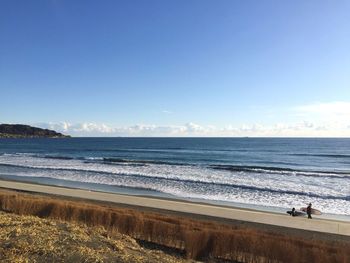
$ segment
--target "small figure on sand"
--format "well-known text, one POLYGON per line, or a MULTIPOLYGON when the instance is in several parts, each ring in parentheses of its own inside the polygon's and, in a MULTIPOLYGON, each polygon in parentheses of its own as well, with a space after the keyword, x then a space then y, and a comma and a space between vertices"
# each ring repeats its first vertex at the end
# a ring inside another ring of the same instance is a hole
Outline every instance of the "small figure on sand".
POLYGON ((288 214, 294 217, 295 216, 299 216, 303 215, 303 213, 298 211, 296 211, 296 210, 293 206, 292 210, 287 211, 288 214))
MULTIPOLYGON (((306 207, 301 207, 300 210, 301 211, 307 214, 308 215, 308 219, 312 219, 312 218, 311 214, 318 215, 322 215, 322 212, 319 210, 312 208, 312 204, 310 202, 309 205, 306 207)), ((296 213, 298 213, 297 211, 296 213)))
POLYGON ((296 211, 294 207, 293 207, 291 211, 287 211, 288 214, 292 216, 296 216, 296 211))
POLYGON ((311 209, 312 204, 310 202, 309 205, 308 205, 306 210, 308 217, 308 219, 312 219, 311 212, 312 214, 312 207, 311 209))
POLYGON ((291 212, 291 216, 296 216, 296 212, 294 207, 293 207, 291 212))

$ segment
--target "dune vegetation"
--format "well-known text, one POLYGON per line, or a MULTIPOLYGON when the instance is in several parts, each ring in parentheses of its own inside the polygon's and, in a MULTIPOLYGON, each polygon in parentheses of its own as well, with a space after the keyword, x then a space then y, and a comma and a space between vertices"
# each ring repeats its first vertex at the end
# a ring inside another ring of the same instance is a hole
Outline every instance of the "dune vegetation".
POLYGON ((44 219, 34 216, 21 216, 8 213, 0 212, 0 223, 1 227, 0 236, 0 262, 40 262, 44 263, 51 262, 123 262, 127 263, 131 262, 181 262, 186 260, 165 253, 161 251, 152 249, 146 249, 141 246, 132 238, 114 231, 108 231, 103 227, 90 227, 77 223, 71 223, 50 219, 44 219))
POLYGON ((289 235, 285 233, 253 228, 242 225, 216 222, 212 220, 205 220, 193 219, 176 215, 167 215, 163 213, 145 211, 129 208, 118 207, 81 201, 60 199, 52 197, 7 191, 0 191, 0 207, 2 211, 23 215, 30 215, 57 220, 64 222, 73 222, 82 226, 89 226, 85 229, 98 228, 107 237, 113 233, 125 235, 142 243, 154 244, 177 251, 186 258, 213 262, 225 260, 240 262, 340 262, 350 262, 350 241, 345 239, 328 239, 308 238, 296 235, 289 235))

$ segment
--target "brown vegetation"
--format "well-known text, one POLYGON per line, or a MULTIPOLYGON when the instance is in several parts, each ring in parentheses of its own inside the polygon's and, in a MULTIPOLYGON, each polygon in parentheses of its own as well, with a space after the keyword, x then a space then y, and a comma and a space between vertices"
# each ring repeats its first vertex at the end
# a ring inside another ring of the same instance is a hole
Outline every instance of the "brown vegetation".
POLYGON ((196 220, 178 216, 173 216, 149 212, 144 212, 132 209, 103 206, 91 203, 86 203, 75 201, 69 201, 6 191, 0 193, 0 209, 22 215, 35 215, 41 217, 79 222, 91 226, 102 226, 108 231, 117 231, 137 239, 182 250, 188 258, 199 259, 222 259, 243 262, 338 262, 350 262, 350 255, 349 242, 331 241, 312 239, 308 239, 298 236, 272 232, 202 220, 196 220))
POLYGON ((43 219, 33 216, 16 215, 2 212, 0 212, 0 262, 16 263, 25 262, 47 263, 59 262, 72 263, 89 262, 93 263, 102 262, 124 263, 149 262, 176 263, 186 261, 181 258, 166 254, 162 251, 151 249, 145 249, 138 244, 134 238, 115 232, 108 232, 102 227, 87 227, 81 224, 64 222, 52 219, 43 219))

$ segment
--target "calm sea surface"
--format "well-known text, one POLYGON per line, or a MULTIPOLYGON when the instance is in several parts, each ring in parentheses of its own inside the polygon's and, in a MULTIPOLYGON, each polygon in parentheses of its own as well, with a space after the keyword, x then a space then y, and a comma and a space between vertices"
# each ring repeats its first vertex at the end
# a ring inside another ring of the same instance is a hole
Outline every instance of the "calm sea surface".
POLYGON ((330 214, 350 215, 350 139, 228 138, 71 138, 67 139, 0 139, 0 178, 57 185, 61 185, 116 192, 174 197, 214 202, 224 202, 249 206, 285 208, 300 207, 312 202, 314 207, 330 214))

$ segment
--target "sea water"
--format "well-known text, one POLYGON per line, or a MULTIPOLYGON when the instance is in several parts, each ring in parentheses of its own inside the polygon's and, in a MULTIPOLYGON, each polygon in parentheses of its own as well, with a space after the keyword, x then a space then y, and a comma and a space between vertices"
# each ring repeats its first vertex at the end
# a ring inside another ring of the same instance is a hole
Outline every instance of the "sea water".
POLYGON ((59 185, 103 191, 180 198, 206 202, 213 202, 265 209, 283 210, 293 207, 299 208, 311 202, 315 208, 329 214, 350 216, 350 139, 322 138, 313 139, 309 138, 67 138, 65 139, 0 139, 0 178, 54 185, 59 185))

